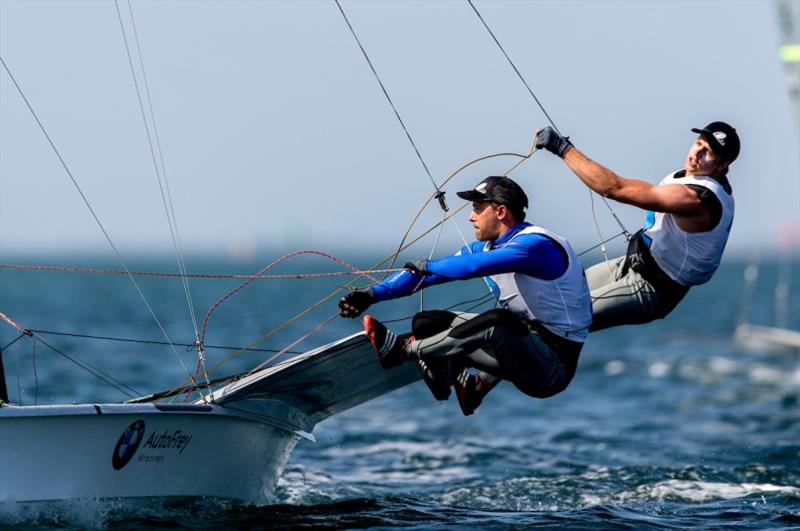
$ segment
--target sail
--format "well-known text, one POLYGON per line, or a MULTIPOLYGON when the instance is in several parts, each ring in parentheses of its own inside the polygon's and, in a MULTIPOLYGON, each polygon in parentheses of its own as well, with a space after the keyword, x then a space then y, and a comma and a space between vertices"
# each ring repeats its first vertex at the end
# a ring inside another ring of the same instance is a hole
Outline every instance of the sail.
POLYGON ((778 17, 780 40, 779 55, 786 73, 789 93, 792 99, 794 120, 796 131, 800 131, 800 2, 796 0, 776 0, 775 4, 778 17))

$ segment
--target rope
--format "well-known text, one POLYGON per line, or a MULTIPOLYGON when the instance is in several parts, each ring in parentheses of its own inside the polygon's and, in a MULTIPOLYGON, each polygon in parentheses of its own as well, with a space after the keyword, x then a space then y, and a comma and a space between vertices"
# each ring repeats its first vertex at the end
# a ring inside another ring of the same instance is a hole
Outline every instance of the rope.
MULTIPOLYGON (((553 128, 560 135, 560 131, 546 110, 508 54, 475 6, 472 0, 466 0, 481 22, 513 69, 553 128)), ((630 235, 605 197, 600 196, 611 214, 625 234, 627 239, 630 239, 630 235)), ((593 219, 599 233, 601 233, 597 219, 594 213, 593 202, 592 204, 593 219)), ((608 264, 608 258, 603 248, 605 260, 608 264)), ((602 233, 599 238, 603 240, 602 233)))
POLYGON ((291 343, 286 347, 249 371, 246 375, 251 375, 266 366, 279 357, 286 353, 291 349, 332 322, 336 318, 340 315, 337 311, 330 317, 296 340, 291 343))
POLYGON ((133 61, 118 1, 114 1, 127 56, 143 122, 161 196, 179 269, 182 275, 181 279, 196 339, 199 341, 197 320, 189 286, 185 274, 187 272, 181 248, 178 228, 161 145, 142 53, 131 2, 128 0, 128 4, 132 28, 142 74, 142 78, 155 140, 155 149, 146 116, 141 91, 139 86, 133 61), (156 148, 161 166, 159 172, 159 165, 156 158, 156 148))
POLYGON ((409 131, 401 117, 386 88, 355 31, 340 3, 339 0, 334 0, 350 31, 361 51, 386 98, 389 103, 423 167, 434 188, 435 188, 443 210, 448 211, 443 199, 443 193, 436 184, 431 173, 409 131))
POLYGON ((505 50, 497 38, 471 0, 467 0, 467 1, 483 25, 507 60, 512 68, 520 79, 547 119, 554 129, 560 134, 560 132, 555 124, 531 88, 505 50))
MULTIPOLYGON (((171 343, 169 336, 153 310, 151 306, 136 282, 133 276, 129 274, 129 269, 124 259, 109 235, 63 158, 61 154, 50 137, 38 116, 11 72, 8 66, 0 55, 0 62, 9 76, 26 105, 70 179, 116 256, 126 272, 128 272, 128 277, 155 322, 167 341, 171 343)), ((181 365, 190 377, 193 377, 191 373, 176 350, 172 348, 181 365)))
MULTIPOLYGON (((471 203, 465 202, 453 211, 448 211, 442 220, 430 227, 412 240, 406 243, 411 231, 424 210, 437 195, 432 194, 425 201, 412 220, 395 252, 376 263, 366 271, 373 272, 392 272, 400 270, 393 268, 400 253, 416 243, 438 228, 448 220, 452 219, 471 203), (389 262, 389 269, 377 269, 389 262)), ((251 350, 253 346, 261 343, 273 335, 334 297, 343 290, 351 288, 357 280, 353 280, 338 288, 308 307, 291 317, 281 324, 252 341, 238 351, 232 353, 210 367, 209 372, 229 362, 242 353, 251 350)), ((515 169, 525 160, 531 157, 535 151, 533 147, 527 155, 510 152, 496 153, 476 158, 464 164, 443 180, 440 186, 444 186, 458 174, 476 163, 493 158, 507 156, 517 157, 522 159, 509 169, 506 174, 515 169)), ((183 384, 182 388, 187 384, 183 384)))
POLYGON ((605 244, 619 237, 628 234, 625 232, 621 232, 609 238, 604 240, 597 244, 589 248, 588 248, 577 254, 579 257, 599 247, 601 247, 605 244))
POLYGON ((28 334, 22 333, 19 334, 19 335, 3 347, 0 347, 0 355, 1 357, 3 351, 7 349, 18 341, 22 338, 28 336, 28 334))
POLYGON ((291 274, 250 275, 238 274, 190 274, 153 272, 128 271, 108 269, 70 267, 0 263, 0 269, 35 271, 102 274, 107 275, 128 276, 126 275, 160 278, 178 278, 182 277, 199 279, 226 280, 255 279, 253 280, 275 279, 273 280, 320 278, 358 275, 363 276, 369 276, 376 273, 388 273, 400 271, 402 269, 382 269, 358 270, 334 272, 291 274))
POLYGON ((32 331, 25 328, 21 325, 12 320, 11 318, 4 314, 5 313, 0 312, 0 319, 1 319, 16 329, 23 334, 29 336, 33 335, 32 331))
MULTIPOLYGON (((69 355, 47 342, 31 330, 24 327, 10 318, 6 315, 0 312, 0 319, 32 339, 40 342, 55 352, 61 355, 89 373, 125 394, 130 398, 134 398, 141 395, 138 391, 109 375, 100 369, 69 355)), ((19 360, 18 362, 18 379, 19 377, 19 360)), ((36 376, 37 386, 38 388, 38 376, 36 376)), ((14 343, 17 340, 13 340, 9 345, 14 343)), ((19 381, 18 383, 18 395, 19 393, 19 381)))
MULTIPOLYGON (((430 203, 437 195, 431 194, 422 205, 412 219, 401 240, 396 251, 390 257, 378 263, 376 267, 384 264, 389 260, 389 268, 393 268, 400 253, 409 246, 419 240, 421 237, 416 239, 407 246, 403 247, 409 235, 419 218, 430 203)), ((443 187, 448 183, 457 175, 466 169, 475 164, 482 161, 498 157, 511 156, 522 159, 510 169, 506 174, 516 168, 521 162, 530 158, 533 152, 526 155, 510 152, 502 152, 479 157, 468 162, 459 167, 440 183, 439 187, 443 187)), ((450 219, 457 213, 470 203, 465 202, 453 213, 448 212, 447 219, 450 219)), ((430 229, 422 234, 423 237, 433 230, 439 227, 439 222, 430 229)))
MULTIPOLYGON (((54 331, 31 329, 30 331, 37 334, 52 335, 84 339, 103 340, 136 344, 161 345, 169 345, 169 343, 163 341, 147 340, 106 336, 101 336, 54 331)), ((238 346, 210 345, 203 345, 207 349, 211 349, 234 350, 242 348, 238 346)), ((189 348, 195 348, 197 343, 182 343, 174 342, 173 345, 189 348)), ((256 352, 280 352, 275 349, 254 349, 247 349, 256 352)), ((25 335, 21 334, 16 339, 3 348, 3 350, 25 335)), ((300 352, 293 352, 289 353, 299 354, 300 352)))
MULTIPOLYGON (((163 205, 167 220, 171 238, 177 260, 179 271, 183 274, 187 273, 181 250, 180 242, 171 194, 169 187, 163 153, 157 128, 145 67, 134 16, 130 0, 128 2, 130 17, 145 89, 153 132, 151 136, 144 107, 142 95, 139 85, 118 1, 115 0, 115 7, 117 12, 126 52, 144 126, 163 205), (156 155, 156 147, 158 152, 158 161, 156 155), (153 135, 156 141, 154 148, 153 135)), ((198 346, 198 363, 205 368, 205 356, 199 339, 197 321, 188 281, 185 277, 181 277, 181 281, 195 335, 196 342, 198 346)), ((208 376, 206 372, 205 376, 208 384, 208 376)))
MULTIPOLYGON (((305 254, 311 254, 321 256, 329 259, 347 268, 352 272, 358 271, 357 269, 346 262, 334 256, 324 252, 312 250, 301 250, 283 256, 275 260, 260 270, 239 286, 229 292, 218 300, 211 306, 203 320, 199 342, 204 342, 208 320, 216 309, 223 303, 258 278, 261 274, 282 262, 290 258, 305 254)), ((359 273, 369 279, 377 284, 377 280, 364 271, 359 273)))

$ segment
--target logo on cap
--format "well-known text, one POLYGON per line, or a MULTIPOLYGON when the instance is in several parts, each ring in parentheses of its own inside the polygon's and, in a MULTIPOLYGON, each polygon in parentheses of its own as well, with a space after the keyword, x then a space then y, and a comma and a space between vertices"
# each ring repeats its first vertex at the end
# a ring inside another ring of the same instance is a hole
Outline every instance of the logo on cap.
POLYGON ((488 183, 484 182, 483 182, 476 186, 475 190, 479 192, 480 193, 485 194, 488 183))
POLYGON ((722 146, 725 146, 725 141, 727 137, 727 135, 723 132, 714 132, 713 135, 722 146))

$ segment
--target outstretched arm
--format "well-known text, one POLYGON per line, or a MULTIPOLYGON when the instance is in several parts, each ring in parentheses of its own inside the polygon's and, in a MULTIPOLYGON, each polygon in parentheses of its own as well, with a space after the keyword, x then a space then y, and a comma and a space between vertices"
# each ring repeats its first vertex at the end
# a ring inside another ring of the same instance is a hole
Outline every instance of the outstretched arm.
POLYGON ((668 213, 687 218, 687 222, 693 221, 702 224, 708 215, 698 194, 686 185, 673 185, 657 186, 641 180, 623 178, 607 168, 593 161, 573 146, 568 137, 563 137, 550 126, 537 131, 534 147, 545 149, 561 157, 574 173, 590 188, 605 197, 644 209, 668 213))
POLYGON ((589 188, 602 195, 611 199, 645 209, 691 217, 704 213, 703 203, 697 193, 687 186, 678 184, 671 185, 657 186, 641 180, 624 178, 607 168, 593 161, 573 146, 568 149, 563 157, 566 164, 589 188))
POLYGON ((456 255, 435 260, 425 260, 412 270, 408 270, 394 274, 381 283, 372 287, 372 293, 376 301, 392 299, 408 295, 419 289, 456 280, 461 280, 503 273, 516 272, 527 274, 538 278, 551 279, 559 277, 567 269, 567 259, 560 247, 552 240, 546 236, 538 234, 526 234, 518 236, 510 243, 500 248, 478 253, 476 249, 471 250, 466 247, 456 255))

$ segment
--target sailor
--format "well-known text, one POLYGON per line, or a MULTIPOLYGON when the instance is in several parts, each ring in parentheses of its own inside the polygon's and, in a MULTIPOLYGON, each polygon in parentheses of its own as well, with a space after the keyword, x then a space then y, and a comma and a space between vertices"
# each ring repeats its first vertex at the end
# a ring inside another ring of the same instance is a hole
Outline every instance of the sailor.
POLYGON ((698 136, 690 147, 683 169, 669 174, 657 186, 640 180, 622 178, 614 172, 591 160, 551 127, 542 128, 536 133, 535 145, 561 157, 570 169, 590 188, 603 196, 647 210, 645 226, 630 239, 626 255, 617 258, 609 263, 601 262, 587 269, 586 274, 591 292, 594 318, 591 332, 619 325, 644 323, 663 318, 675 308, 691 287, 707 282, 718 268, 730 231, 734 214, 732 190, 727 178, 727 171, 740 152, 740 139, 735 129, 727 123, 715 121, 702 128, 691 129, 698 136))
POLYGON ((510 178, 493 176, 485 179, 472 190, 458 192, 458 196, 472 202, 473 209, 469 217, 477 239, 454 255, 436 260, 423 259, 406 263, 404 271, 396 273, 369 289, 352 292, 339 301, 342 317, 357 317, 374 303, 402 297, 431 286, 457 280, 486 277, 501 307, 477 315, 437 310, 419 312, 413 318, 412 335, 398 336, 372 316, 364 315, 364 327, 383 368, 389 369, 409 360, 417 361, 427 385, 438 400, 448 400, 451 385, 455 387, 460 407, 465 415, 472 414, 487 393, 502 379, 509 380, 523 393, 538 398, 546 398, 563 391, 573 378, 591 319, 591 307, 588 288, 581 264, 567 241, 549 230, 524 222, 529 199, 521 187, 510 178))

